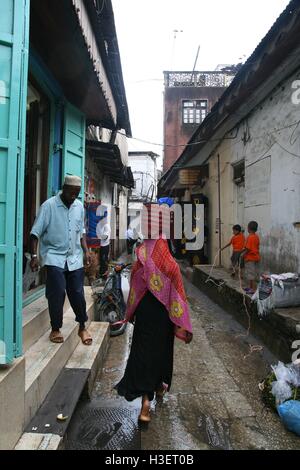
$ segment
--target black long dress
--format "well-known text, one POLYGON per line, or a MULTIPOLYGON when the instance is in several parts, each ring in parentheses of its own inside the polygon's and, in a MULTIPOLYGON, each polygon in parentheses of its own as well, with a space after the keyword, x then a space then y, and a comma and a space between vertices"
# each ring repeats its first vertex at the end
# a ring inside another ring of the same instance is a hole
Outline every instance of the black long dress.
POLYGON ((157 300, 155 296, 148 291, 142 299, 135 312, 135 324, 131 348, 129 357, 124 375, 121 380, 115 387, 119 395, 125 397, 126 401, 131 401, 143 395, 147 395, 149 400, 153 400, 155 391, 164 383, 170 388, 171 384, 173 368, 174 326, 170 319, 166 308, 157 300))

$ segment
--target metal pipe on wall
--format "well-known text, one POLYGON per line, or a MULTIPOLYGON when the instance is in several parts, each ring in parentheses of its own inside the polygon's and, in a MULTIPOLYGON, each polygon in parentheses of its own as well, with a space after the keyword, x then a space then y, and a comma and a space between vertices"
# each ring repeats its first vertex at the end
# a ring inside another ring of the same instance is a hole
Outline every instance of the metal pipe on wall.
POLYGON ((219 225, 218 229, 219 235, 219 266, 222 266, 222 254, 221 250, 222 246, 221 227, 221 181, 220 162, 220 156, 218 153, 217 157, 218 165, 218 211, 219 225))

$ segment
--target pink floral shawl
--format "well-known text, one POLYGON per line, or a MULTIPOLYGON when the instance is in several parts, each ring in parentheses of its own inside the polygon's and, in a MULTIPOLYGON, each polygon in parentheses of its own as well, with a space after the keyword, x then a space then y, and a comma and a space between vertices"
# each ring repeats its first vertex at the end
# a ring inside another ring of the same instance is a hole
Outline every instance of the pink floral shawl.
POLYGON ((170 320, 174 323, 174 334, 179 338, 187 342, 192 335, 192 329, 187 302, 186 296, 179 267, 169 251, 168 245, 166 240, 161 238, 157 240, 145 240, 143 244, 137 249, 137 261, 133 267, 126 313, 126 321, 132 320, 136 309, 141 300, 148 290, 164 305, 169 313, 170 320))

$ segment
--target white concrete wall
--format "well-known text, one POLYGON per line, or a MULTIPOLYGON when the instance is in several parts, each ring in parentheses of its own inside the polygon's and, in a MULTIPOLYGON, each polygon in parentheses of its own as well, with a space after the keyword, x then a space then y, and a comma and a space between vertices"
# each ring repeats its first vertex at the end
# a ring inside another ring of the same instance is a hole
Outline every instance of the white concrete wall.
MULTIPOLYGON (((293 104, 291 98, 293 80, 300 80, 300 71, 273 91, 238 127, 232 131, 216 150, 209 161, 209 179, 202 192, 209 197, 210 243, 210 256, 212 262, 218 246, 218 235, 215 230, 218 213, 218 184, 217 155, 220 154, 221 185, 222 246, 230 239, 232 225, 240 222, 237 218, 237 187, 233 181, 233 169, 231 164, 245 158, 245 211, 244 218, 246 225, 251 220, 256 220, 259 225, 259 233, 261 240, 262 268, 266 271, 278 272, 289 271, 300 271, 300 229, 293 224, 300 221, 300 106, 293 104)), ((223 252, 223 265, 230 267, 230 251, 223 252)))
POLYGON ((118 145, 121 154, 121 158, 123 165, 128 166, 129 166, 128 159, 128 142, 127 138, 125 134, 125 130, 120 130, 117 135, 115 144, 118 145))
POLYGON ((132 170, 135 183, 135 187, 132 191, 132 196, 139 198, 146 197, 147 195, 151 196, 152 192, 151 185, 155 185, 154 186, 153 200, 156 200, 157 190, 157 169, 156 160, 151 158, 148 154, 135 156, 136 155, 129 155, 129 167, 130 165, 132 170))

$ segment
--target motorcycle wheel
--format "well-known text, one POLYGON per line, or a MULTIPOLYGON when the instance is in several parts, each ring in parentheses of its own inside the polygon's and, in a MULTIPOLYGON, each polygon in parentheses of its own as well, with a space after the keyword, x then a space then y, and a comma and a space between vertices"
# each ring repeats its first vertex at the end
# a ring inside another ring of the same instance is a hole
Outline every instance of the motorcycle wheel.
POLYGON ((120 307, 111 302, 105 302, 99 306, 99 320, 101 321, 110 323, 110 336, 118 336, 124 333, 127 325, 126 323, 116 326, 112 326, 112 323, 123 320, 124 319, 124 315, 121 310, 120 307))

